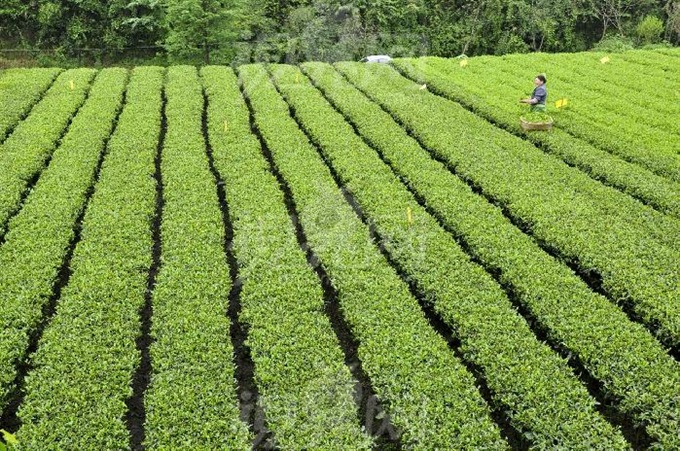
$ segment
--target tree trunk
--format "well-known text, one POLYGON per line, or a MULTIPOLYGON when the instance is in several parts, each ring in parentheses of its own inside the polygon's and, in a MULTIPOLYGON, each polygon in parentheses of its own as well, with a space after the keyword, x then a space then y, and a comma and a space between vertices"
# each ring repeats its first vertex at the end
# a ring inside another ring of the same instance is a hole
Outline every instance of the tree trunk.
POLYGON ((210 62, 209 34, 210 22, 210 1, 202 0, 201 4, 202 8, 203 20, 203 42, 204 64, 209 66, 210 62))
POLYGON ((207 27, 206 27, 203 32, 204 37, 203 41, 204 59, 204 64, 209 66, 210 62, 210 51, 208 39, 208 34, 207 27))

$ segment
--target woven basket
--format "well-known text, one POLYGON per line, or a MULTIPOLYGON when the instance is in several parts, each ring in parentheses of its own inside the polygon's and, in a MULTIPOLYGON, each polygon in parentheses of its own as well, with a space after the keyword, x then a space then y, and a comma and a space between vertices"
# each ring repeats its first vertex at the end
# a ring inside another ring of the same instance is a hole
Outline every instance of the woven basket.
POLYGON ((530 122, 526 120, 522 117, 520 117, 520 121, 522 129, 526 131, 537 130, 550 130, 553 124, 553 120, 551 119, 545 122, 530 122))

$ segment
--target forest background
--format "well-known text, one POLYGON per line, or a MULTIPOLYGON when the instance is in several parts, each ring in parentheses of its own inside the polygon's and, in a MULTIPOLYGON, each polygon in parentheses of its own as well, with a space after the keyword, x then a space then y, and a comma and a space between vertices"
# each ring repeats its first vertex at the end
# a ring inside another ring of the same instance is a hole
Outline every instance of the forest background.
POLYGON ((341 1, 323 0, 122 0, 0 0, 0 61, 28 62, 39 65, 132 64, 140 62, 166 64, 241 64, 251 62, 281 62, 357 60, 369 54, 388 54, 394 57, 427 55, 444 56, 517 53, 534 51, 571 52, 597 48, 611 52, 645 45, 680 45, 680 0, 373 0, 341 1))

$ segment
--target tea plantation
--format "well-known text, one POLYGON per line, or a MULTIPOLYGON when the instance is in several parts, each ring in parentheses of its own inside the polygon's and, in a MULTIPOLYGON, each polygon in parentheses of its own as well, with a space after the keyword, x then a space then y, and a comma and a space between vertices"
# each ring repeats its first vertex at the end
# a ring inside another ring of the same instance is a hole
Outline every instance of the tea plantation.
POLYGON ((409 449, 680 450, 680 51, 669 49, 621 53, 537 54, 496 57, 396 59, 390 64, 355 63, 283 65, 138 67, 134 69, 9 69, 0 73, 0 426, 9 449, 53 450, 174 449, 409 449), (551 131, 523 131, 519 119, 527 107, 517 101, 531 93, 531 79, 546 73, 551 131))

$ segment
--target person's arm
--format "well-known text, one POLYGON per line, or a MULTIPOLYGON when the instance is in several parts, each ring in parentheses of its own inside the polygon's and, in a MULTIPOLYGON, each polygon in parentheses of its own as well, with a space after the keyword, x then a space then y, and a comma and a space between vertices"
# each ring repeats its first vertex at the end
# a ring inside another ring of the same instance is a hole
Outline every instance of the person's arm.
POLYGON ((522 103, 526 103, 532 105, 534 105, 540 103, 540 99, 538 97, 542 94, 544 99, 546 95, 545 89, 536 88, 534 91, 531 98, 523 99, 519 101, 522 103))

